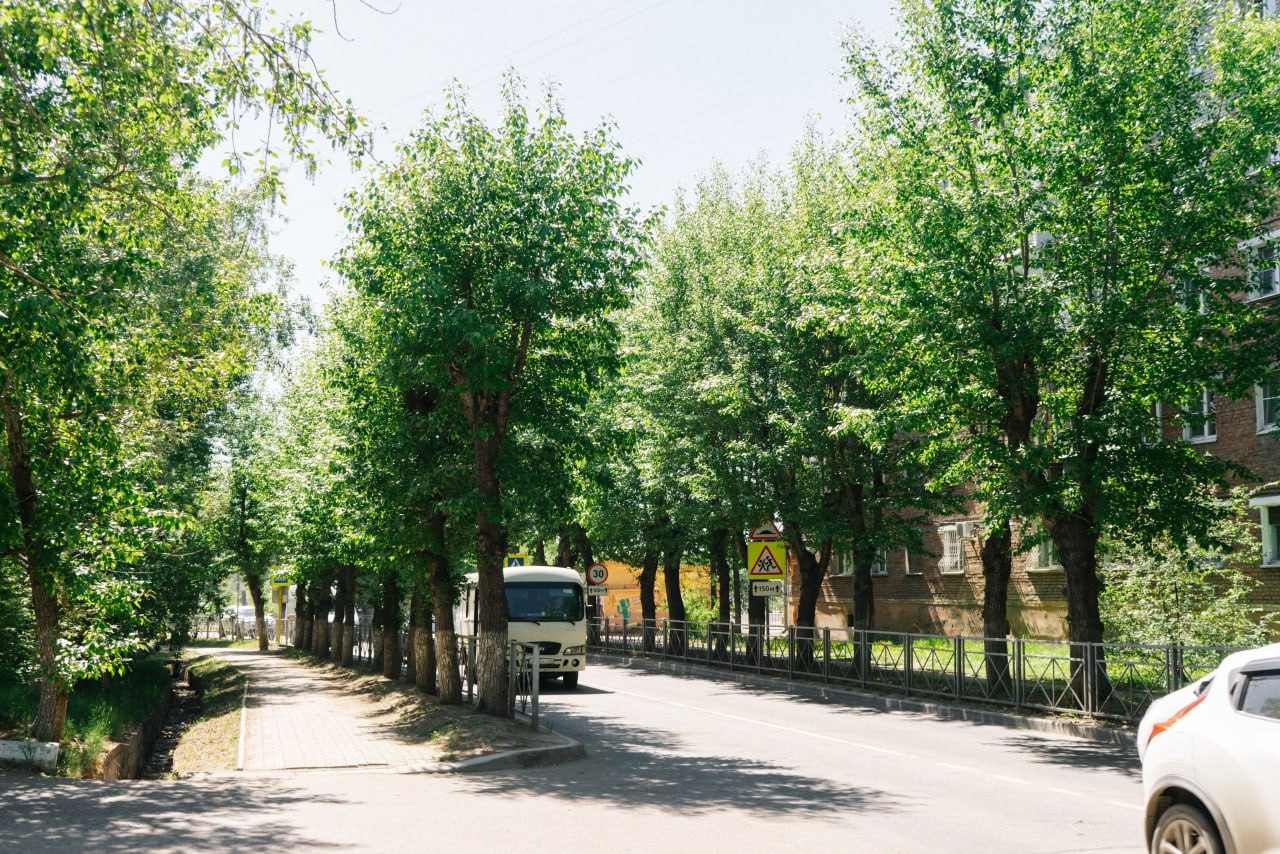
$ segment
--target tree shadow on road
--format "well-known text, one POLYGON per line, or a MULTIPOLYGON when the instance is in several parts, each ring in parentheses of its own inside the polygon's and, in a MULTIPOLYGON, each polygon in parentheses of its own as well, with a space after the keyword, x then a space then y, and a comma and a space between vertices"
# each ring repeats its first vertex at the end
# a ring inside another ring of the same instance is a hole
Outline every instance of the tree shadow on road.
POLYGON ((591 717, 558 710, 555 717, 563 729, 589 733, 590 753, 585 763, 511 772, 490 772, 473 778, 477 793, 507 795, 547 795, 568 800, 598 802, 631 808, 648 806, 676 809, 684 816, 734 810, 768 816, 786 815, 791 818, 832 818, 858 812, 892 813, 909 806, 903 798, 872 787, 858 786, 796 773, 783 765, 737 756, 694 755, 681 751, 681 737, 668 731, 636 728, 620 718, 591 717))
POLYGON ((1141 779, 1141 763, 1132 748, 1115 744, 1072 739, 1051 739, 1028 735, 1003 737, 996 742, 1000 745, 1027 754, 1036 762, 1086 770, 1114 771, 1136 779, 1141 779))
POLYGON ((152 782, 108 782, 56 779, 16 772, 2 772, 0 782, 0 847, 23 851, 110 852, 221 850, 293 850, 331 847, 322 840, 300 833, 298 828, 271 818, 298 802, 315 803, 325 798, 301 791, 278 778, 229 778, 152 782))

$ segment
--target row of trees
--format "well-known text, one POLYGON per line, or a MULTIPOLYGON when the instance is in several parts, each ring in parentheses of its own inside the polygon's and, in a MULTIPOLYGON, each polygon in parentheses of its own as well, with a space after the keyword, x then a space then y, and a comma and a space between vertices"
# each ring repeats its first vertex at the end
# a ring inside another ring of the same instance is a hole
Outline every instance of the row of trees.
MULTIPOLYGON (((718 620, 729 621, 749 527, 776 518, 800 567, 799 626, 812 628, 821 585, 837 550, 853 553, 856 622, 873 626, 872 564, 884 549, 918 543, 920 521, 965 499, 982 506, 986 635, 1002 638, 1016 524, 1029 519, 1056 545, 1066 572, 1071 640, 1102 641, 1098 562, 1109 536, 1183 544, 1204 538, 1216 505, 1193 498, 1231 474, 1223 462, 1158 435, 1157 403, 1198 398, 1202 385, 1238 397, 1270 369, 1278 319, 1237 298, 1246 285, 1238 247, 1276 207, 1272 159, 1280 137, 1280 23, 1230 4, 1195 0, 909 0, 894 49, 850 39, 848 76, 857 112, 847 140, 809 133, 785 168, 709 173, 661 224, 625 203, 633 169, 607 124, 575 136, 552 96, 530 109, 513 75, 499 122, 484 123, 456 90, 345 205, 350 237, 334 262, 349 288, 277 390, 234 396, 288 323, 261 285, 271 277, 251 204, 194 182, 188 165, 215 140, 227 104, 264 102, 284 109, 290 149, 309 124, 358 149, 355 121, 313 77, 286 73, 308 29, 265 35, 241 5, 100 3, 57 6, 55 26, 33 10, 4 10, 6 157, 0 329, 7 480, 0 496, 5 591, 25 577, 43 694, 36 735, 56 738, 69 680, 108 668, 147 640, 136 628, 149 600, 172 595, 171 615, 189 614, 204 579, 232 567, 246 576, 261 618, 262 574, 281 563, 299 584, 301 641, 319 654, 349 655, 356 598, 375 602, 386 675, 398 675, 401 604, 408 601, 415 680, 450 701, 459 697, 450 615, 462 571, 477 570, 481 708, 506 712, 504 558, 510 543, 533 544, 540 559, 567 565, 608 555, 641 567, 643 617, 652 619, 659 566, 673 619, 684 617, 678 567, 691 557, 714 568, 718 620)), ((762 601, 748 600, 750 622, 763 622, 762 601)))
MULTIPOLYGON (((498 574, 508 541, 573 543, 640 567, 643 617, 653 619, 660 565, 672 618, 685 616, 677 569, 690 555, 714 568, 718 620, 729 621, 746 528, 776 517, 800 570, 797 625, 812 628, 821 584, 838 549, 853 554, 855 623, 874 625, 872 566, 884 549, 918 545, 921 520, 966 500, 983 508, 984 634, 1001 639, 1017 528, 1024 548, 1051 539, 1065 568, 1070 640, 1102 641, 1099 562, 1108 542, 1203 543, 1223 505, 1196 498, 1234 473, 1222 460, 1161 437, 1157 404, 1198 398, 1202 387, 1239 398, 1267 373, 1277 345, 1277 317, 1239 299, 1248 275, 1238 247, 1276 208, 1272 160, 1280 134, 1277 21, 1225 4, 1181 0, 946 3, 906 3, 900 42, 889 51, 855 38, 847 45, 856 124, 848 141, 808 135, 783 171, 761 165, 736 178, 715 170, 675 205, 638 274, 646 222, 620 202, 629 164, 602 130, 572 140, 553 100, 531 119, 511 80, 502 122, 487 128, 457 94, 347 206, 352 236, 337 265, 351 287, 325 340, 369 385, 333 379, 365 421, 347 424, 355 479, 371 477, 363 505, 387 510, 367 540, 387 544, 398 525, 402 567, 443 543, 455 567, 473 560, 480 577, 482 704, 500 710, 505 614, 498 574), (421 544, 433 529, 466 531, 421 544)), ((750 600, 750 622, 763 622, 763 601, 750 600)), ((990 661, 1000 668, 1003 642, 992 640, 990 661)))

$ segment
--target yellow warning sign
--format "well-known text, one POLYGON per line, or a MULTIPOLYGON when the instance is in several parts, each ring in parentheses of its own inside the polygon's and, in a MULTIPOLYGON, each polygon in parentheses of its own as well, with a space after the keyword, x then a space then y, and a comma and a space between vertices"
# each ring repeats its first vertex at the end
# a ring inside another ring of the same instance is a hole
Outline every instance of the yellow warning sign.
POLYGON ((781 541, 758 541, 747 543, 747 554, 749 571, 748 575, 750 580, 757 580, 769 578, 784 578, 784 568, 786 564, 786 553, 785 544, 781 541))

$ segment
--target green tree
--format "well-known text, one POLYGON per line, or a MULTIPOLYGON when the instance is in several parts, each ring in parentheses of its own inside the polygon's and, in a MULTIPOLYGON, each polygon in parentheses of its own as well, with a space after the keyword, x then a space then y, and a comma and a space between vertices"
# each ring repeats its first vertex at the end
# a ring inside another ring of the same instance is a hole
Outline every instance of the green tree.
MULTIPOLYGON (((113 666, 139 639, 113 637, 103 623, 87 623, 80 646, 95 651, 90 670, 76 669, 59 650, 65 616, 77 596, 99 604, 76 612, 125 613, 102 597, 109 591, 137 599, 136 585, 126 595, 110 576, 87 572, 77 540, 83 527, 137 512, 129 469, 138 461, 121 452, 134 425, 126 422, 127 396, 117 382, 124 371, 143 367, 158 325, 139 320, 137 312, 153 307, 151 270, 165 264, 157 232, 198 217, 200 193, 192 193, 191 167, 246 110, 268 109, 288 151, 309 160, 305 139, 312 127, 353 148, 358 144, 356 117, 303 65, 310 29, 304 21, 273 29, 256 3, 106 0, 5 3, 0 16, 0 277, 0 410, 5 420, 3 550, 23 566, 29 584, 41 689, 33 736, 58 740, 64 723, 68 679, 113 666)), ((133 559, 134 548, 99 550, 106 560, 133 559)), ((200 373, 194 362, 180 363, 178 372, 200 373)))
POLYGON ((501 573, 507 546, 502 482, 520 478, 506 440, 517 426, 571 416, 582 406, 589 386, 613 364, 616 335, 608 315, 623 305, 641 263, 644 222, 620 201, 633 163, 621 155, 606 125, 578 139, 571 134, 559 104, 549 97, 538 115, 530 116, 513 78, 505 86, 505 113, 494 129, 468 110, 461 93, 451 92, 442 111, 401 148, 398 161, 380 172, 348 207, 353 236, 339 266, 358 294, 376 304, 404 386, 444 391, 458 401, 473 451, 479 622, 480 706, 489 713, 506 714, 506 605, 501 573))
POLYGON ((900 375, 919 400, 920 430, 959 438, 966 453, 962 476, 974 482, 988 509, 986 634, 1003 636, 1003 598, 1010 557, 1009 521, 1017 517, 1041 520, 1058 549, 1067 578, 1069 638, 1078 643, 1102 641, 1098 565, 1100 537, 1119 529, 1181 540, 1203 530, 1202 508, 1184 498, 1225 473, 1221 461, 1176 442, 1159 441, 1154 416, 1157 402, 1191 399, 1204 384, 1227 396, 1246 394, 1275 353, 1275 321, 1237 298, 1244 284, 1235 267, 1238 241, 1255 233, 1275 204, 1271 159, 1280 129, 1275 66, 1253 59, 1276 50, 1280 23, 1231 4, 1175 0, 1077 0, 983 3, 919 1, 904 8, 903 45, 886 56, 854 43, 850 63, 861 109, 856 148, 861 202, 849 212, 861 275, 881 296, 884 339, 905 355, 900 375))

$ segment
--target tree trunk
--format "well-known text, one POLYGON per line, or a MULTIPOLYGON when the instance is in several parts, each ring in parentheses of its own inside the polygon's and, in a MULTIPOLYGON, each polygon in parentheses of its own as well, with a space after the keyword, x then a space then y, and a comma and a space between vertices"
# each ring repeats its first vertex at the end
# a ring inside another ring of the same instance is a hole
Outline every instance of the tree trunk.
POLYGON ((246 572, 244 576, 254 608, 258 650, 267 650, 269 646, 269 639, 267 635, 264 611, 262 580, 261 576, 252 572, 246 572))
MULTIPOLYGON (((458 654, 458 648, 453 617, 453 609, 456 597, 456 586, 449 570, 447 557, 441 552, 432 556, 429 570, 435 629, 436 667, 438 687, 438 699, 443 704, 459 704, 462 698, 462 687, 458 654)), ((443 544, 444 514, 439 517, 440 542, 443 544)))
POLYGON ((312 648, 313 656, 324 659, 329 657, 330 641, 329 613, 333 605, 333 599, 329 578, 324 578, 320 583, 316 606, 317 611, 314 623, 314 632, 312 648))
POLYGON ((1099 607, 1100 582, 1097 572, 1098 533, 1093 523, 1093 512, 1087 508, 1080 508, 1071 513, 1054 508, 1044 515, 1043 521, 1057 548, 1066 578, 1068 637, 1071 643, 1072 671, 1072 688, 1084 711, 1091 714, 1102 711, 1111 693, 1102 646, 1104 630, 1099 607))
MULTIPOLYGON (((573 526, 583 563, 584 574, 595 563, 593 547, 585 529, 579 524, 575 522, 573 526)), ((588 597, 587 603, 588 635, 588 643, 593 645, 599 643, 599 620, 600 616, 599 597, 588 597)))
POLYGON ((301 639, 304 628, 304 621, 308 612, 309 604, 307 600, 305 584, 300 582, 295 585, 295 610, 293 628, 292 644, 295 649, 301 648, 301 639))
POLYGON ((382 676, 389 679, 400 679, 403 654, 400 644, 400 626, 401 620, 400 597, 395 570, 389 570, 385 573, 383 587, 383 610, 382 676))
POLYGON ((731 571, 727 551, 729 533, 727 529, 718 528, 710 531, 709 550, 709 560, 712 576, 716 583, 717 626, 715 634, 715 652, 718 657, 726 654, 726 641, 729 629, 731 601, 730 597, 731 571))
POLYGON ((330 641, 330 659, 335 662, 341 662, 342 655, 346 640, 346 602, 348 594, 348 576, 345 570, 345 566, 340 565, 337 570, 336 596, 334 606, 334 618, 330 641))
POLYGON ((536 540, 533 557, 534 565, 541 566, 547 565, 546 560, 545 541, 542 539, 536 540))
POLYGON ((655 645, 656 621, 656 607, 655 586, 657 570, 659 562, 659 551, 651 546, 643 555, 639 581, 642 612, 642 650, 647 653, 653 652, 655 645))
POLYGON ((346 630, 344 636, 340 660, 343 666, 351 666, 354 658, 354 650, 358 628, 355 619, 355 608, 357 577, 357 570, 355 566, 348 564, 341 571, 345 573, 347 580, 346 588, 347 592, 344 608, 346 630))
MULTIPOLYGON (((816 607, 829 560, 831 548, 830 541, 825 542, 817 555, 805 547, 801 536, 788 537, 788 542, 795 551, 800 578, 800 587, 795 622, 795 663, 797 667, 808 668, 814 661, 813 645, 816 638, 816 607)), ((788 531, 798 531, 798 526, 793 523, 787 526, 788 531)))
POLYGON ((688 631, 686 610, 683 600, 680 579, 680 571, 683 548, 678 542, 672 542, 665 547, 663 561, 663 574, 669 614, 667 649, 668 655, 682 655, 686 652, 688 631))
POLYGON ((474 393, 464 394, 464 407, 473 412, 469 420, 473 431, 476 483, 480 503, 476 516, 477 606, 477 664, 478 710, 487 714, 506 717, 511 713, 507 668, 508 614, 504 582, 504 558, 507 550, 506 533, 501 523, 501 495, 497 467, 500 443, 499 402, 494 396, 474 393))
POLYGON ((39 674, 39 700, 31 731, 35 740, 59 742, 64 729, 67 711, 68 691, 57 670, 57 653, 60 630, 60 610, 52 577, 44 560, 38 523, 38 493, 35 485, 30 453, 18 405, 11 399, 7 385, 3 399, 9 477, 14 491, 22 537, 21 555, 26 565, 34 616, 39 674))
POLYGON ((853 628, 869 630, 874 629, 875 619, 874 586, 870 570, 875 560, 874 552, 868 557, 855 558, 852 585, 853 628))
POLYGON ((411 602, 411 634, 413 653, 413 675, 415 684, 422 692, 435 694, 437 689, 434 657, 431 652, 431 635, 429 603, 425 588, 425 582, 420 582, 414 586, 411 602))
POLYGON ((985 668, 988 691, 992 697, 1012 696, 1012 684, 1009 677, 1008 645, 1006 639, 1009 629, 1007 613, 1008 588, 1012 565, 1012 536, 1010 524, 1007 520, 990 532, 982 545, 981 556, 984 580, 983 621, 985 668))
POLYGON ((371 642, 372 648, 370 665, 380 673, 382 668, 384 635, 383 634, 384 617, 382 601, 380 597, 374 604, 371 623, 371 642))
POLYGON ((571 530, 568 526, 564 526, 561 530, 558 542, 557 566, 568 568, 572 568, 575 564, 577 560, 577 552, 573 544, 573 538, 571 530))

